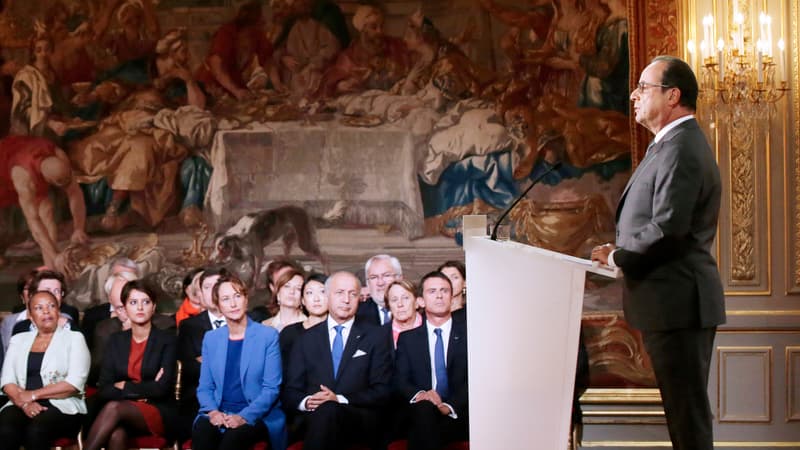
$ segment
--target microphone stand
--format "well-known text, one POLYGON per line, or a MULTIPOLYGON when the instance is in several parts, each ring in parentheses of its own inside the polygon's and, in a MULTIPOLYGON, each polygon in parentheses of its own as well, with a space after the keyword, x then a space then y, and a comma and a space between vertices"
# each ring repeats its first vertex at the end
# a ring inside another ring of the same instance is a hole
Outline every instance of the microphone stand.
POLYGON ((561 166, 561 161, 557 161, 547 170, 535 178, 529 187, 519 196, 516 199, 503 213, 494 225, 490 238, 491 240, 496 241, 497 239, 497 235, 498 227, 510 212, 527 194, 532 188, 536 185, 547 175, 561 166))

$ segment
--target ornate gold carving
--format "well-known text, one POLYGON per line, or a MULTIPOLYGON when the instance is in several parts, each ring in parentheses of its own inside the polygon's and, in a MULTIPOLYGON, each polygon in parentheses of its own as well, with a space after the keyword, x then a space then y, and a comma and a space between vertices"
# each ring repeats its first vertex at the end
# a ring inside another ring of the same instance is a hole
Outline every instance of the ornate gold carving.
POLYGON ((731 276, 734 281, 752 281, 755 277, 754 245, 755 223, 755 169, 754 134, 756 130, 756 122, 752 115, 748 115, 746 111, 735 108, 731 113, 731 121, 729 127, 731 163, 731 174, 730 178, 731 192, 731 225, 732 255, 731 276))
MULTIPOLYGON (((794 160, 794 193, 793 197, 794 220, 792 225, 794 229, 794 238, 792 242, 794 250, 794 259, 793 288, 797 289, 800 285, 800 225, 800 178, 800 57, 798 53, 800 45, 800 3, 794 0, 791 4, 792 10, 790 16, 792 37, 790 41, 791 50, 790 54, 792 59, 791 68, 791 86, 793 87, 792 102, 794 126, 790 129, 794 130, 793 144, 794 160)), ((788 213, 786 217, 792 217, 788 213)))

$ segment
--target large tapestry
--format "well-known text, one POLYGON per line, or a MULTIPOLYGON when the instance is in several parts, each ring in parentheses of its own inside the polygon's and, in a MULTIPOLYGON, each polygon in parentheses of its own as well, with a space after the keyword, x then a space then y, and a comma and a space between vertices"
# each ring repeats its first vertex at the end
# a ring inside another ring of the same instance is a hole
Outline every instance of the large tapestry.
MULTIPOLYGON (((630 174, 634 140, 628 98, 634 61, 641 61, 630 20, 639 12, 625 0, 568 0, 517 2, 494 0, 455 0, 355 3, 330 0, 46 0, 23 2, 6 0, 0 19, 4 89, 0 104, 3 133, 25 139, 47 139, 63 150, 80 193, 37 173, 42 193, 36 201, 53 201, 56 213, 43 216, 15 205, 20 189, 6 173, 0 173, 0 194, 7 198, 0 222, 0 269, 8 280, 43 262, 66 271, 76 286, 68 300, 81 307, 100 301, 107 262, 120 253, 137 259, 168 292, 179 286, 177 274, 220 255, 213 234, 251 232, 248 226, 266 217, 275 223, 255 249, 237 247, 224 254, 258 288, 264 262, 275 256, 259 247, 283 238, 289 252, 298 236, 285 236, 285 230, 310 239, 321 230, 343 230, 356 248, 363 244, 359 234, 377 230, 409 248, 443 236, 452 250, 461 245, 460 216, 470 213, 497 216, 536 179, 547 173, 510 215, 512 239, 586 258, 593 245, 613 240, 615 206, 630 174), (170 248, 175 235, 189 236, 191 249, 170 248)), ((589 278, 586 312, 621 310, 619 283, 589 278)), ((309 265, 319 268, 352 267, 352 253, 340 253, 322 238, 319 251, 306 252, 309 265)), ((622 377, 647 385, 647 374, 626 369, 622 377)), ((409 261, 410 273, 423 273, 432 267, 409 261)), ((16 150, 0 145, 4 160, 16 150)), ((623 325, 617 332, 633 336, 623 325)))

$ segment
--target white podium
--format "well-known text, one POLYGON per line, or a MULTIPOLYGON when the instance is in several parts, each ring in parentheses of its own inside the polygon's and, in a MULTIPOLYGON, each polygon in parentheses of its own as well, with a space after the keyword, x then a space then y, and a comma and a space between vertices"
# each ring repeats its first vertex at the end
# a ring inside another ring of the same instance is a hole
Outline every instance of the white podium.
POLYGON ((617 271, 594 266, 586 260, 510 241, 491 241, 487 236, 474 236, 465 216, 464 235, 468 288, 468 303, 470 448, 474 450, 562 450, 567 449, 583 299, 585 274, 589 271, 612 277, 618 277, 617 271))

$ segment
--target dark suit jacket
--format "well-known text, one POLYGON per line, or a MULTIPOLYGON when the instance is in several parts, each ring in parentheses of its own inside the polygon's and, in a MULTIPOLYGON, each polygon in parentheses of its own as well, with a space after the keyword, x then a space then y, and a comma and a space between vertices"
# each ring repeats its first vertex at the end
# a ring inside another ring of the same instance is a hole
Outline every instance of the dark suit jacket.
POLYGON ((153 327, 146 345, 141 368, 142 381, 138 383, 129 382, 128 363, 132 334, 130 330, 118 332, 110 336, 98 383, 98 396, 102 401, 121 400, 138 400, 145 399, 159 409, 167 433, 175 429, 177 414, 174 396, 176 365, 176 339, 174 334, 153 327), (124 389, 118 389, 113 384, 119 381, 126 381, 124 389), (156 376, 163 368, 163 375, 155 382, 156 376))
POLYGON ((720 275, 710 250, 716 233, 720 205, 721 187, 719 171, 713 154, 702 131, 693 118, 667 132, 659 142, 653 145, 630 179, 622 195, 617 211, 617 250, 613 256, 616 264, 621 267, 625 275, 623 302, 626 319, 636 328, 652 331, 715 326, 725 322, 724 298, 720 275))
POLYGON ((202 344, 205 333, 212 330, 212 326, 207 311, 203 311, 197 315, 186 319, 180 323, 178 331, 177 359, 182 362, 181 395, 181 400, 193 401, 196 397, 196 390, 199 381, 201 365, 196 358, 202 355, 202 344))
POLYGON ((81 328, 90 351, 93 347, 96 327, 104 320, 108 319, 111 315, 109 307, 109 303, 101 303, 85 310, 83 318, 81 322, 81 328))
POLYGON ((356 321, 366 324, 381 326, 381 319, 377 305, 370 296, 366 301, 359 303, 356 315, 356 321))
POLYGON ((302 399, 319 391, 321 383, 338 395, 343 395, 352 406, 371 408, 378 408, 385 404, 391 393, 391 379, 392 363, 389 345, 385 332, 380 328, 355 321, 346 343, 339 369, 338 377, 334 378, 330 343, 326 320, 312 327, 300 336, 293 347, 284 380, 285 384, 282 394, 282 400, 285 406, 296 410, 302 399))
MULTIPOLYGON (((393 379, 393 385, 395 392, 408 402, 420 391, 432 389, 431 358, 428 341, 427 326, 424 322, 422 326, 401 333, 398 340, 395 362, 395 371, 393 379)), ((453 320, 448 346, 446 359, 448 378, 449 396, 443 400, 451 406, 460 419, 468 417, 468 380, 467 357, 467 335, 466 322, 453 320)))

